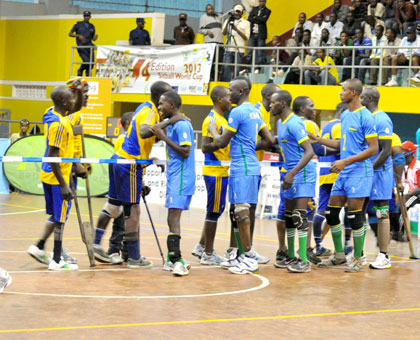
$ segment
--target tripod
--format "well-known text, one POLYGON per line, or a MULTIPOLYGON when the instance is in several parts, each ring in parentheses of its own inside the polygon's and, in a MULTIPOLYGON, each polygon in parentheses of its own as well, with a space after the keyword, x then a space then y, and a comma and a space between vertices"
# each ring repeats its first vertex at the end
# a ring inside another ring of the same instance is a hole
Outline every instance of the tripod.
POLYGON ((238 45, 232 31, 233 31, 234 21, 229 21, 227 28, 227 38, 224 47, 223 66, 222 70, 221 81, 230 81, 232 77, 231 76, 231 65, 227 65, 225 64, 235 63, 234 69, 234 73, 236 76, 237 62, 237 55, 241 56, 238 50, 238 45), (232 45, 232 39, 235 50, 234 52, 228 50, 227 46, 232 45))

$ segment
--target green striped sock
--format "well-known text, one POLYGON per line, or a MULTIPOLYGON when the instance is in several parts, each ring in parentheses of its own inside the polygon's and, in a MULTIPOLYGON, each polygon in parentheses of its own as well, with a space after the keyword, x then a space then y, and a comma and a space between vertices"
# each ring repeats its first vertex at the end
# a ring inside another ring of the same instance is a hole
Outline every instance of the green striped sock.
POLYGON ((362 255, 364 242, 365 236, 365 228, 363 225, 361 228, 357 230, 353 230, 354 253, 354 255, 355 257, 360 258, 362 255))
POLYGON ((299 255, 302 260, 306 263, 308 263, 306 252, 307 242, 307 232, 305 231, 298 231, 299 243, 299 255))
POLYGON ((336 253, 340 253, 344 252, 343 248, 342 239, 342 228, 340 223, 339 225, 333 226, 330 227, 331 232, 332 234, 335 250, 336 253))
MULTIPOLYGON (((286 229, 287 233, 288 250, 288 254, 290 258, 295 258, 294 251, 295 253, 294 246, 295 230, 297 229, 294 228, 290 228, 292 229, 286 229)), ((306 250, 306 246, 305 244, 305 248, 306 250)))

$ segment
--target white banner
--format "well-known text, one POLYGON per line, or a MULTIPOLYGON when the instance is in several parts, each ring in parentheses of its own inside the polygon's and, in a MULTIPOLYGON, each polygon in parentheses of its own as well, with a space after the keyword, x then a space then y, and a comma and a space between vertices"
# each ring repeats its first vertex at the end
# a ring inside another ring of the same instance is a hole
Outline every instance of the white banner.
POLYGON ((170 46, 165 47, 135 46, 98 46, 96 76, 106 78, 112 78, 112 84, 113 92, 126 93, 150 93, 150 86, 155 82, 159 80, 169 83, 179 94, 196 95, 207 95, 210 76, 210 72, 215 48, 215 44, 198 44, 196 45, 170 46))

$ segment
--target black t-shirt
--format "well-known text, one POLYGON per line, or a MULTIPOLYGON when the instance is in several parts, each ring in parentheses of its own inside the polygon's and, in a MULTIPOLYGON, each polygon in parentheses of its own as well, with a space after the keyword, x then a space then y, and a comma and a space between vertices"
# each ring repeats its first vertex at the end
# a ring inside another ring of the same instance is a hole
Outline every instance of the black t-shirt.
POLYGON ((151 43, 149 33, 148 31, 143 29, 139 30, 140 29, 135 29, 131 31, 129 36, 129 40, 132 41, 133 45, 150 45, 151 43))
POLYGON ((94 25, 89 22, 87 23, 83 21, 79 21, 74 25, 71 31, 71 33, 81 34, 84 38, 85 36, 86 42, 82 43, 78 37, 76 39, 77 45, 93 45, 92 40, 95 35, 95 29, 94 25))

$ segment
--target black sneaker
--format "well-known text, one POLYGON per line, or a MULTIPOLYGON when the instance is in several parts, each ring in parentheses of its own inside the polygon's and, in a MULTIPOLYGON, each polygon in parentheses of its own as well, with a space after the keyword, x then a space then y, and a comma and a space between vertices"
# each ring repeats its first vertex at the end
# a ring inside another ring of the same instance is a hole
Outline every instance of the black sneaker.
POLYGON ((291 258, 287 256, 287 257, 282 260, 275 263, 274 266, 278 268, 287 268, 288 266, 296 261, 297 261, 297 257, 291 258))
POLYGON ((307 258, 310 262, 316 265, 321 262, 321 258, 320 260, 315 254, 314 255, 313 248, 309 247, 308 249, 307 247, 307 253, 306 251, 307 258))
POLYGON ((283 250, 278 249, 276 253, 276 261, 281 261, 287 257, 288 256, 287 253, 287 249, 286 252, 282 251, 283 250))
POLYGON ((296 273, 303 273, 310 272, 311 268, 311 266, 310 264, 305 262, 301 259, 300 258, 296 261, 295 261, 292 263, 287 267, 288 271, 296 273))

